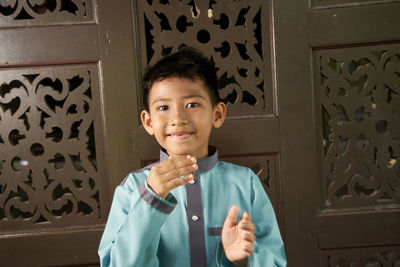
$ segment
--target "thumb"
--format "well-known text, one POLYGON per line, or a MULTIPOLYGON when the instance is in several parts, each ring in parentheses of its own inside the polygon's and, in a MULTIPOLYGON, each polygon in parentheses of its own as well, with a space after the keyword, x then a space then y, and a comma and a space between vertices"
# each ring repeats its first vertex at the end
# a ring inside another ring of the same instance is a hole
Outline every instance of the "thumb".
POLYGON ((224 223, 224 226, 232 226, 236 224, 236 220, 238 213, 238 207, 235 205, 233 205, 230 209, 224 223))

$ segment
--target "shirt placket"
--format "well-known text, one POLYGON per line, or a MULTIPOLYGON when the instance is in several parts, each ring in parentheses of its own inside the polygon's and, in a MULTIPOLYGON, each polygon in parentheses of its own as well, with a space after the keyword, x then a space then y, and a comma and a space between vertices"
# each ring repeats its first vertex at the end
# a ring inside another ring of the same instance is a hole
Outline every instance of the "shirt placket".
POLYGON ((204 219, 202 205, 202 200, 200 182, 200 176, 198 173, 194 173, 194 179, 186 185, 187 203, 187 217, 189 229, 189 234, 190 256, 191 267, 206 267, 207 264, 206 259, 205 243, 204 224, 204 219))

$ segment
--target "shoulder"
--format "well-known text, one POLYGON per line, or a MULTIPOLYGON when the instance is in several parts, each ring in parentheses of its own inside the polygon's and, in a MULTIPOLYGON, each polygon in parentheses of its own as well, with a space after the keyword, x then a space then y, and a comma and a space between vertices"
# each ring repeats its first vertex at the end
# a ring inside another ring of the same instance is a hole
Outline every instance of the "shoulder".
POLYGON ((249 168, 244 166, 239 165, 228 162, 222 161, 218 161, 213 174, 217 175, 223 180, 229 181, 229 183, 234 183, 245 184, 252 183, 255 177, 256 178, 257 177, 255 173, 249 168))
POLYGON ((251 168, 244 166, 235 164, 228 162, 223 161, 219 161, 216 166, 216 171, 219 176, 223 179, 227 179, 230 183, 233 182, 239 183, 243 185, 247 185, 251 187, 262 187, 262 185, 259 177, 251 168))
POLYGON ((244 166, 239 165, 228 162, 222 161, 218 161, 217 165, 216 166, 219 171, 224 171, 231 172, 243 175, 244 174, 251 176, 255 175, 253 171, 249 168, 244 166))

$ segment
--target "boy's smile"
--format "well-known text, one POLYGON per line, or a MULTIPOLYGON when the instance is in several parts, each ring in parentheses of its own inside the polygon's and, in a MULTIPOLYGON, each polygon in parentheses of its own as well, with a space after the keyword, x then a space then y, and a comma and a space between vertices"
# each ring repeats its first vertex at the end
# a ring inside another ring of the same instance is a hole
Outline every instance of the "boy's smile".
POLYGON ((142 111, 141 118, 144 126, 149 134, 154 135, 160 145, 165 148, 171 156, 188 155, 198 158, 206 157, 208 154, 208 143, 211 129, 220 127, 225 119, 226 109, 224 103, 218 103, 213 107, 207 88, 202 80, 198 79, 195 80, 173 77, 155 83, 151 88, 148 101, 149 103, 149 111, 142 111))
POLYGON ((174 132, 176 133, 172 133, 167 136, 169 136, 176 139, 180 140, 185 139, 189 137, 194 133, 191 132, 174 132))

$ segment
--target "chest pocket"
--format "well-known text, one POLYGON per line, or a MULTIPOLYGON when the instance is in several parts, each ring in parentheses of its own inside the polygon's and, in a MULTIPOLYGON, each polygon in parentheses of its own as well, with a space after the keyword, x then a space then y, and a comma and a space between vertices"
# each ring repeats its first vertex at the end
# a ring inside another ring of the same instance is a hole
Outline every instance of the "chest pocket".
POLYGON ((209 227, 208 230, 208 235, 211 236, 221 236, 222 232, 222 227, 209 227))

